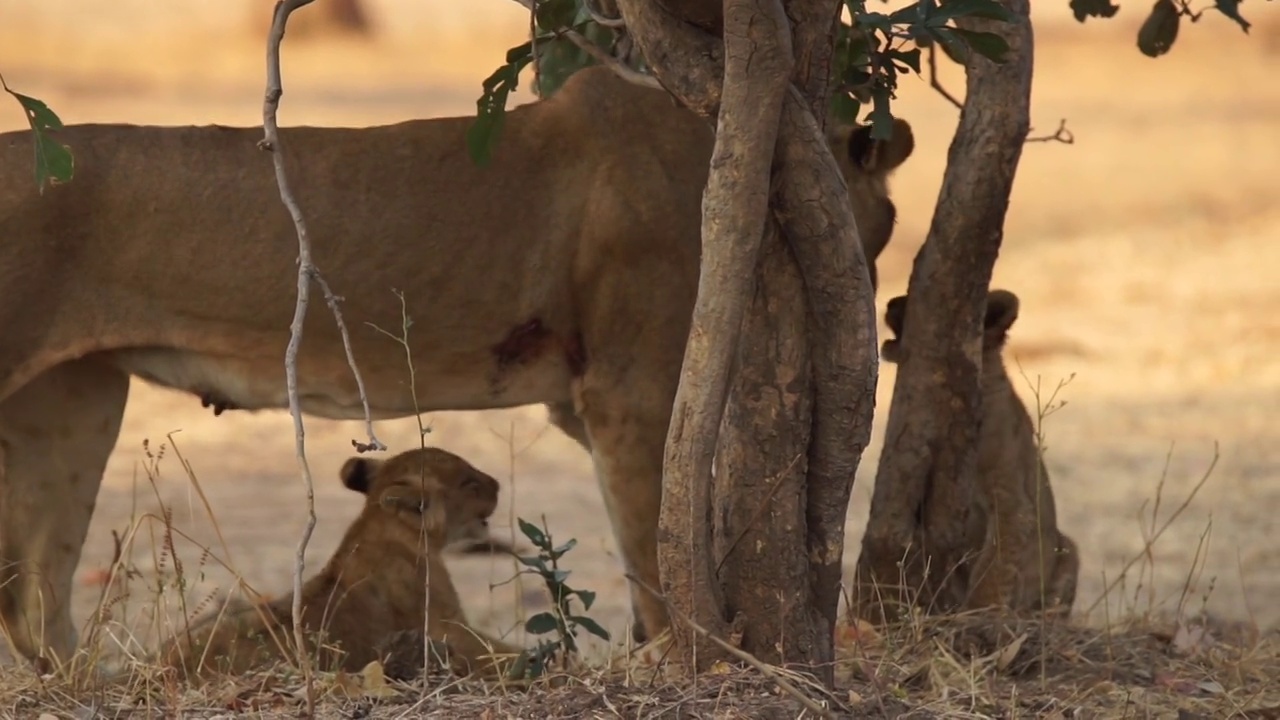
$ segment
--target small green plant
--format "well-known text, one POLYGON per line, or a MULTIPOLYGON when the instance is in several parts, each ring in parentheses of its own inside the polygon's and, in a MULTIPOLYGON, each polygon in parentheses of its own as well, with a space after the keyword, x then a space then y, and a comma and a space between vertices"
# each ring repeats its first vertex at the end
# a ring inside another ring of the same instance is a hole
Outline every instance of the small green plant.
POLYGON ((589 611, 597 596, 593 591, 572 589, 565 582, 570 572, 559 567, 559 560, 576 545, 576 538, 556 547, 543 517, 543 530, 521 518, 517 519, 521 531, 538 550, 537 554, 530 556, 516 555, 517 560, 529 569, 518 574, 535 574, 542 578, 553 603, 552 609, 532 616, 525 623, 526 632, 536 636, 551 636, 539 640, 534 647, 526 651, 525 674, 530 677, 542 677, 557 659, 561 664, 579 651, 576 636, 580 628, 608 642, 611 634, 595 621, 584 615, 576 614, 572 607, 572 599, 576 596, 581 604, 583 614, 589 611))

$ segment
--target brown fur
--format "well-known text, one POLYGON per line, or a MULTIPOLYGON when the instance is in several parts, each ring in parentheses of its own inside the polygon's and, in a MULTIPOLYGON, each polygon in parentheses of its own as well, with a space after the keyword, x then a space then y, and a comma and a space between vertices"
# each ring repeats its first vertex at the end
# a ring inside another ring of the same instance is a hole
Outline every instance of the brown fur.
MULTIPOLYGON (((968 606, 972 608, 1002 606, 1020 610, 1046 609, 1055 614, 1068 614, 1075 597, 1079 566, 1077 545, 1057 528, 1055 503, 1046 467, 1038 449, 1031 417, 1015 391, 1002 357, 1008 331, 1018 316, 1019 300, 1013 293, 1002 290, 989 291, 984 321, 982 369, 982 417, 977 450, 977 478, 981 492, 975 494, 975 513, 985 532, 970 572, 968 606)), ((900 363, 903 357, 901 342, 906 310, 906 296, 890 299, 884 319, 896 338, 884 341, 881 355, 887 362, 900 363)))
MULTIPOLYGON (((468 157, 466 137, 472 117, 436 118, 361 129, 295 127, 280 131, 295 190, 311 231, 316 265, 339 296, 374 418, 385 419, 438 410, 476 410, 546 403, 555 422, 590 451, 625 566, 653 587, 659 586, 656 539, 664 445, 699 276, 701 201, 714 140, 712 128, 658 90, 630 85, 604 68, 589 68, 573 75, 553 97, 509 110, 493 160, 481 168, 468 157), (405 348, 370 324, 397 335, 403 311, 395 290, 403 291, 419 397, 407 393, 405 348)), ((269 155, 258 148, 260 128, 79 125, 57 133, 75 152, 75 180, 38 194, 30 171, 31 133, 0 134, 0 370, 0 618, 9 624, 17 650, 29 659, 51 649, 64 659, 76 641, 67 601, 101 476, 116 437, 131 374, 234 411, 287 408, 282 362, 296 297, 296 240, 291 218, 281 203, 269 155)), ((892 235, 895 214, 885 179, 914 149, 910 126, 898 120, 890 142, 872 142, 868 129, 834 128, 831 145, 845 175, 866 255, 872 264, 892 235)), ((299 393, 304 413, 332 419, 361 419, 363 408, 333 320, 322 305, 311 307, 299 358, 299 393)), ((632 588, 638 637, 660 633, 669 623, 663 604, 632 588)))
MULTIPOLYGON (((322 669, 356 671, 380 657, 376 647, 385 638, 400 631, 422 634, 425 606, 429 617, 428 635, 447 649, 455 668, 465 673, 479 667, 483 655, 517 655, 519 650, 471 629, 440 552, 447 543, 485 538, 488 518, 496 508, 499 483, 454 454, 436 448, 408 451, 385 461, 351 457, 339 473, 346 487, 366 495, 365 508, 349 527, 335 553, 319 573, 305 582, 302 590, 303 624, 310 644, 307 649, 322 669), (425 531, 427 547, 421 541, 425 531)), ((215 612, 195 622, 161 651, 165 663, 194 675, 213 670, 237 675, 286 658, 282 647, 293 647, 291 593, 259 608, 246 604, 219 617, 215 612)))

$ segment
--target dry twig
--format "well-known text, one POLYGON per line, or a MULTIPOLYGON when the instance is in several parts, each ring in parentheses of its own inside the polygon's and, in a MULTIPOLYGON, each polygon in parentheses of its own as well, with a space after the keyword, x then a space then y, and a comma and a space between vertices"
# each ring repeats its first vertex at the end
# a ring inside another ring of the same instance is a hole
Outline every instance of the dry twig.
MULTIPOLYGON (((930 43, 927 48, 927 63, 930 87, 938 93, 957 109, 963 109, 964 103, 955 97, 941 82, 938 77, 937 62, 937 43, 930 43)), ((1064 144, 1074 144, 1074 136, 1066 127, 1067 119, 1062 119, 1056 131, 1048 135, 1036 136, 1029 136, 1023 141, 1027 143, 1040 142, 1060 142, 1064 144)), ((1035 129, 1031 128, 1029 132, 1035 129)))
POLYGON ((293 584, 293 631, 298 653, 298 660, 306 682, 306 700, 309 714, 314 714, 315 693, 309 658, 306 653, 301 618, 301 589, 305 563, 305 552, 316 523, 313 482, 305 453, 305 436, 298 393, 297 360, 309 298, 310 282, 316 281, 333 313, 341 334, 348 361, 355 377, 365 412, 369 444, 353 443, 357 450, 386 449, 374 434, 369 406, 362 378, 355 364, 348 334, 338 306, 338 300, 313 264, 309 236, 301 210, 289 186, 282 153, 276 116, 280 99, 283 93, 280 66, 280 49, 289 15, 298 8, 309 4, 314 0, 277 0, 267 43, 267 81, 263 112, 264 139, 258 144, 260 148, 271 153, 282 202, 288 210, 296 228, 299 246, 298 269, 298 293, 285 360, 289 407, 295 429, 296 453, 306 491, 307 520, 296 551, 293 584))
MULTIPOLYGON (((568 28, 560 28, 554 31, 557 36, 566 38, 603 65, 610 68, 616 74, 623 79, 634 84, 655 89, 664 89, 655 77, 630 67, 621 59, 609 53, 575 30, 568 28)), ((620 29, 626 26, 621 17, 615 19, 602 16, 587 4, 593 19, 600 25, 614 29, 620 29)), ((514 0, 533 13, 537 0, 514 0)), ((534 35, 531 31, 531 42, 534 35)))

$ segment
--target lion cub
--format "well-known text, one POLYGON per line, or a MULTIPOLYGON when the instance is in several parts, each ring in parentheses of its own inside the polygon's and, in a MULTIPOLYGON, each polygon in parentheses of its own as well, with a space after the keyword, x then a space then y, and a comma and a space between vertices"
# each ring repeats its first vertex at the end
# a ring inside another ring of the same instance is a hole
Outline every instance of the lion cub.
MULTIPOLYGON (((499 659, 478 663, 483 656, 516 655, 521 650, 486 637, 469 627, 441 553, 448 544, 487 538, 487 520, 497 507, 498 482, 456 455, 440 449, 424 447, 383 460, 349 458, 339 473, 344 486, 367 496, 364 508, 347 530, 336 552, 318 574, 306 581, 302 589, 303 624, 307 632, 308 650, 321 669, 356 671, 379 657, 374 649, 385 637, 398 632, 423 630, 424 605, 428 605, 430 639, 444 645, 456 672, 494 671, 499 659), (424 532, 429 546, 423 549, 424 532)), ((197 621, 161 650, 165 665, 183 668, 190 676, 213 670, 237 675, 287 657, 281 647, 293 647, 291 593, 259 608, 248 603, 226 612, 220 620, 215 612, 197 621)))
MULTIPOLYGON (((968 608, 1003 606, 1016 610, 1043 610, 1054 615, 1066 615, 1074 601, 1080 561, 1075 543, 1057 528, 1055 504, 1046 469, 1037 447, 1031 417, 1016 393, 1002 357, 1008 331, 1018 316, 1019 300, 1011 291, 990 290, 984 317, 982 371, 982 418, 978 438, 977 480, 981 492, 975 495, 977 517, 985 524, 985 537, 970 571, 968 608)), ((901 296, 889 300, 884 320, 896 337, 883 343, 881 353, 885 362, 900 363, 907 297, 901 296)))

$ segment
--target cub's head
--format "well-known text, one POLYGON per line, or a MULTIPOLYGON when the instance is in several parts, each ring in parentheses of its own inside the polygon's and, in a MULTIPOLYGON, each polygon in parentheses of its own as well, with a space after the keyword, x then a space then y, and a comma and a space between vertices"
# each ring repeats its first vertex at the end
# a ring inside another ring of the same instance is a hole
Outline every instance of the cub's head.
POLYGON ((348 488, 367 496, 362 518, 376 521, 380 531, 392 532, 412 547, 420 547, 420 533, 425 532, 433 550, 458 542, 487 540, 487 521, 497 507, 499 485, 496 480, 453 453, 436 448, 423 448, 402 453, 385 460, 359 457, 348 458, 340 472, 341 481, 348 488))
POLYGON ((904 120, 895 118, 891 137, 887 140, 872 139, 870 126, 851 126, 833 122, 828 123, 830 145, 847 183, 873 286, 878 287, 875 261, 891 239, 896 219, 896 208, 889 196, 887 178, 914 152, 914 138, 911 126, 904 120))
MULTIPOLYGON (((984 352, 998 352, 1003 349, 1010 328, 1017 318, 1019 307, 1019 298, 1013 293, 1007 290, 995 289, 989 291, 984 315, 983 342, 984 352)), ((881 355, 885 361, 897 364, 901 362, 903 356, 901 341, 903 336, 906 313, 907 296, 897 296, 888 301, 884 317, 886 324, 894 335, 892 339, 885 340, 882 344, 881 355)))

